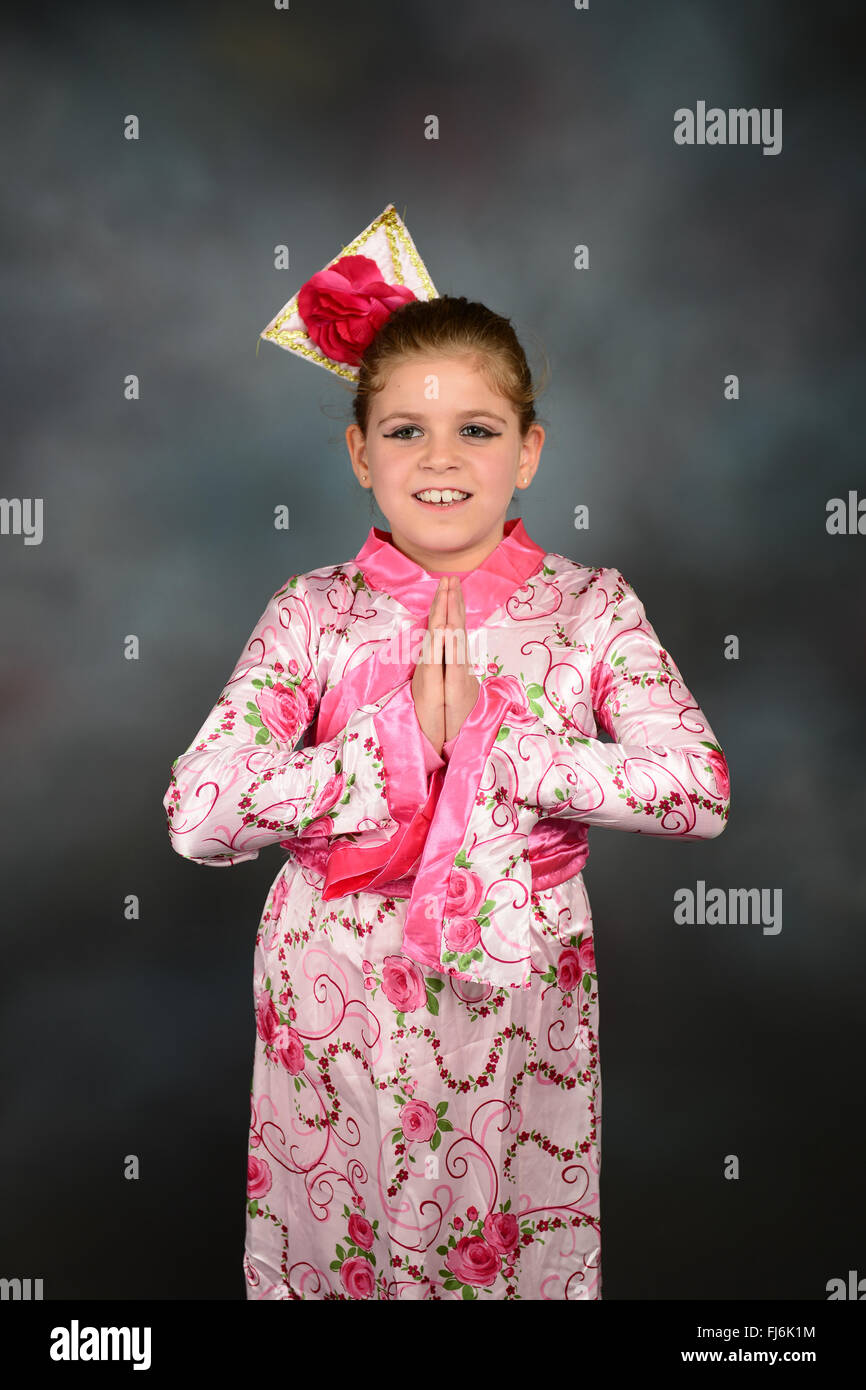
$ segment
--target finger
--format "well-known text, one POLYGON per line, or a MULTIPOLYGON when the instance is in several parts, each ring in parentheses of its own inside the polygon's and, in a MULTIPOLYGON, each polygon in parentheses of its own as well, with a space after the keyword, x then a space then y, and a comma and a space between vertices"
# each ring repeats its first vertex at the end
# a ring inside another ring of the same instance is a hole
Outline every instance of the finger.
POLYGON ((468 645, 468 635, 466 631, 466 611, 465 598, 459 577, 457 577, 456 586, 456 596, 457 624, 464 634, 464 651, 467 651, 468 645))
POLYGON ((454 640, 453 629, 455 620, 454 577, 449 576, 444 622, 443 643, 445 664, 450 665, 453 660, 453 652, 454 640))
POLYGON ((465 627, 465 604, 459 577, 455 575, 449 598, 448 629, 449 637, 446 661, 454 666, 464 668, 468 667, 468 638, 465 627))
POLYGON ((447 593, 447 577, 442 577, 440 581, 428 616, 429 652, 429 665, 441 666, 443 662, 443 630, 446 618, 448 598, 447 593))

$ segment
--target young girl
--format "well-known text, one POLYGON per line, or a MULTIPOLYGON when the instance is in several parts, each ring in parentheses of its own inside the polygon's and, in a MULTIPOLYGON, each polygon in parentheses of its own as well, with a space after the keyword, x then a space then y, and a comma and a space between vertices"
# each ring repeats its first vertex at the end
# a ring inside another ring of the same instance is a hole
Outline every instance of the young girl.
POLYGON ((189 749, 175 761, 165 801, 172 847, 196 863, 232 866, 277 843, 287 852, 268 896, 254 947, 256 1046, 251 1093, 245 1274, 250 1299, 599 1299, 601 1295, 599 1176, 601 1127, 597 989, 592 920, 583 875, 591 825, 690 840, 721 834, 729 813, 729 781, 722 749, 630 585, 616 568, 592 567, 546 550, 505 514, 514 489, 530 486, 543 443, 527 361, 508 320, 464 299, 406 293, 396 264, 379 257, 339 257, 298 294, 305 344, 332 364, 357 369, 353 423, 345 433, 355 476, 374 496, 392 529, 371 528, 355 559, 291 576, 270 599, 224 690, 189 749))

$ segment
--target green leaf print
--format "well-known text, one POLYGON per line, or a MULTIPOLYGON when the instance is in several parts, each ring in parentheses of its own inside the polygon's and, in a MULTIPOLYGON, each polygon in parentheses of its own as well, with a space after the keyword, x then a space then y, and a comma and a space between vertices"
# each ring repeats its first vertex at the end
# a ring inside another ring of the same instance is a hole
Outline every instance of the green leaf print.
POLYGON ((248 1207, 249 1214, 251 1217, 255 1217, 257 1213, 258 1209, 258 1200, 251 1200, 248 1207))
POLYGON ((471 862, 467 857, 465 852, 462 848, 456 856, 454 862, 455 867, 470 868, 471 866, 471 862))
POLYGON ((509 736, 510 732, 509 726, 503 725, 497 734, 495 742, 502 741, 509 736))
POLYGON ((437 1128, 431 1137, 430 1144, 431 1149, 434 1150, 438 1148, 441 1142, 441 1135, 438 1128, 437 1128))
POLYGON ((464 1283, 462 1295, 463 1299, 473 1299, 477 1297, 477 1292, 473 1287, 464 1283))
POLYGON ((438 1116, 444 1115, 448 1108, 448 1104, 447 1100, 443 1100, 438 1103, 436 1107, 436 1112, 438 1116))
POLYGON ((269 731, 262 726, 257 734, 255 740, 256 744, 265 744, 269 742, 271 737, 269 731))
POLYGON ((526 689, 527 699, 531 709, 539 718, 543 717, 544 710, 540 702, 543 696, 543 687, 537 683, 532 683, 526 689))
POLYGON ((434 1015, 438 1015, 439 1009, 439 1002, 435 995, 428 990, 427 995, 427 1007, 429 1012, 434 1015))

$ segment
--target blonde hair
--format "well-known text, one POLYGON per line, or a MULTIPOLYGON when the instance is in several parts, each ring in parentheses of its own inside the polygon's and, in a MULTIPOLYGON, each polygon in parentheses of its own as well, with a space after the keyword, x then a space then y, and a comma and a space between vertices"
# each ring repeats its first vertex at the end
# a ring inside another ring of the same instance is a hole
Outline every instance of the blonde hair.
POLYGON ((523 438, 536 418, 535 402, 544 387, 534 385, 525 354, 509 319, 495 313, 481 303, 446 295, 427 300, 413 300, 394 311, 369 345, 361 358, 353 405, 354 420, 366 437, 372 399, 385 385, 391 370, 407 357, 464 356, 476 359, 478 370, 483 373, 492 389, 511 403, 517 415, 520 434, 523 438))

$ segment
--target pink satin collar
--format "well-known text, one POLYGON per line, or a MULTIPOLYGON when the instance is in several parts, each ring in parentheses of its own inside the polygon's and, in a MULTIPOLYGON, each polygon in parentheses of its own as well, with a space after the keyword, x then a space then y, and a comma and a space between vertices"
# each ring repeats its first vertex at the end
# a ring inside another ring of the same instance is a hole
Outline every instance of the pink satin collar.
MULTIPOLYGON (((465 574, 461 581, 466 606, 468 626, 480 626, 508 597, 540 568, 546 551, 530 538, 520 517, 505 521, 502 541, 480 565, 465 574)), ((373 526, 354 561, 370 587, 389 594, 415 617, 426 621, 437 585, 437 578, 393 545, 390 532, 373 526)))

